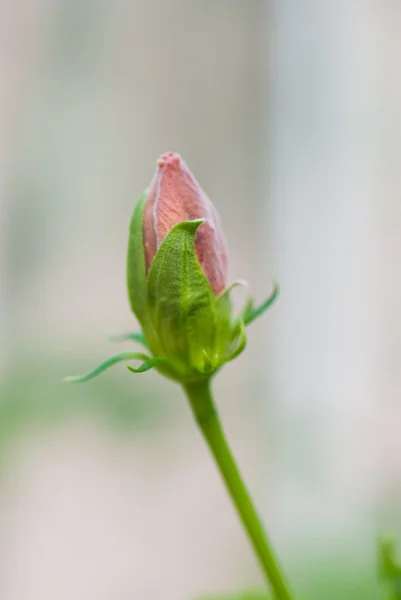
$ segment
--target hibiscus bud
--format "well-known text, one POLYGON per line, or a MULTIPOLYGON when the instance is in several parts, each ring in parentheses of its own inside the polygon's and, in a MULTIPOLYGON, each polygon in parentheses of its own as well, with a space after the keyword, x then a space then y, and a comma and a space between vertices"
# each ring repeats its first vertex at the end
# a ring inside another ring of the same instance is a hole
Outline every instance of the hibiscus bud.
POLYGON ((144 208, 143 231, 143 239, 145 255, 145 267, 148 272, 158 248, 171 229, 180 222, 201 219, 205 220, 196 231, 195 244, 196 254, 203 271, 213 291, 216 296, 225 289, 227 277, 227 252, 218 214, 215 208, 190 171, 183 160, 178 154, 171 152, 161 156, 157 162, 156 172, 147 193, 147 200, 144 208))
POLYGON ((169 153, 162 156, 157 163, 157 170, 149 188, 143 194, 134 211, 131 222, 127 266, 127 281, 131 307, 141 324, 146 342, 159 369, 162 373, 182 382, 191 382, 210 377, 226 362, 233 359, 244 347, 246 340, 242 318, 233 319, 230 297, 230 288, 226 288, 227 252, 217 212, 181 158, 177 154, 169 153))

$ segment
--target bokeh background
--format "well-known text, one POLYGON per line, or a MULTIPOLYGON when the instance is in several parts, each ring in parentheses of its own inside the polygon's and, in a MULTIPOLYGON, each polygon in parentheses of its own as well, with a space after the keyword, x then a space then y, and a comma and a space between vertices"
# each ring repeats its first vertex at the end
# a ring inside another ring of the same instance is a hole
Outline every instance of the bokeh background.
POLYGON ((135 201, 151 180, 157 156, 172 149, 182 154, 219 210, 230 249, 230 278, 246 278, 257 300, 271 292, 270 271, 275 273, 283 288, 278 304, 249 330, 249 347, 236 363, 227 366, 215 382, 215 392, 230 441, 298 597, 332 600, 377 598, 375 542, 382 529, 401 533, 401 269, 401 4, 395 0, 171 0, 167 2, 86 0, 1 0, 0 9, 0 595, 3 600, 193 600, 208 598, 239 598, 241 590, 263 590, 263 579, 179 388, 152 372, 134 377, 121 364, 85 386, 62 385, 61 376, 85 371, 127 345, 112 346, 104 334, 136 329, 125 291, 125 264, 128 224, 135 201))

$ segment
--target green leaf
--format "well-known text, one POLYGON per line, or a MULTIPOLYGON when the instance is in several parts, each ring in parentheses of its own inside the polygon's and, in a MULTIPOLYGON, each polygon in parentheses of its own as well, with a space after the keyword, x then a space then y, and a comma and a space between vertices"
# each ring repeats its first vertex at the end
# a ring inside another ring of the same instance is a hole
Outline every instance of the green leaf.
POLYGON ((246 306, 242 312, 241 316, 244 323, 247 326, 264 313, 267 309, 271 307, 276 300, 279 294, 280 289, 277 281, 273 280, 274 287, 272 292, 270 296, 262 304, 257 307, 254 307, 254 302, 253 298, 250 298, 246 306))
POLYGON ((85 382, 95 377, 105 370, 118 363, 124 361, 137 359, 147 361, 152 358, 147 355, 142 353, 130 352, 125 352, 114 356, 106 360, 93 370, 85 374, 77 376, 68 376, 63 379, 64 382, 79 383, 85 382))
POLYGON ((144 207, 147 197, 146 191, 142 195, 135 208, 131 219, 129 237, 127 261, 127 285, 130 304, 132 310, 142 324, 146 319, 146 281, 145 262, 143 240, 143 217, 144 207))
POLYGON ((158 249, 148 274, 148 309, 155 330, 158 334, 165 356, 185 364, 201 372, 208 372, 210 363, 214 364, 213 351, 215 332, 215 297, 197 259, 195 248, 195 233, 203 220, 181 222, 172 228, 158 249))

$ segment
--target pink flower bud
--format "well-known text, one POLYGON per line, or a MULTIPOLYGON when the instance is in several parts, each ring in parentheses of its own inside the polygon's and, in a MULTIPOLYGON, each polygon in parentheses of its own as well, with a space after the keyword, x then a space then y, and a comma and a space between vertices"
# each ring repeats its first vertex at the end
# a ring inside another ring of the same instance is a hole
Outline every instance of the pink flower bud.
POLYGON ((195 245, 197 257, 205 275, 215 295, 221 293, 226 286, 227 272, 227 252, 218 214, 215 208, 195 179, 183 160, 178 154, 171 152, 161 156, 158 160, 156 172, 147 192, 147 199, 144 210, 143 227, 143 233, 146 271, 148 272, 158 248, 171 229, 180 222, 190 220, 205 219, 196 232, 195 245))

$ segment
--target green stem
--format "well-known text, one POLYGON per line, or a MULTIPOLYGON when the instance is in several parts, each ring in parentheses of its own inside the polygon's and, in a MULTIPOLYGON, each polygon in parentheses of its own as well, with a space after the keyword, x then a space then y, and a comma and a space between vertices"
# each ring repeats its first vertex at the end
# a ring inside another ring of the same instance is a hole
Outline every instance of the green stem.
POLYGON ((243 481, 224 434, 210 391, 209 382, 185 385, 185 390, 188 396, 195 417, 213 455, 223 479, 245 529, 252 543, 255 552, 277 600, 291 600, 291 596, 285 580, 274 554, 270 543, 263 529, 262 524, 243 481))

